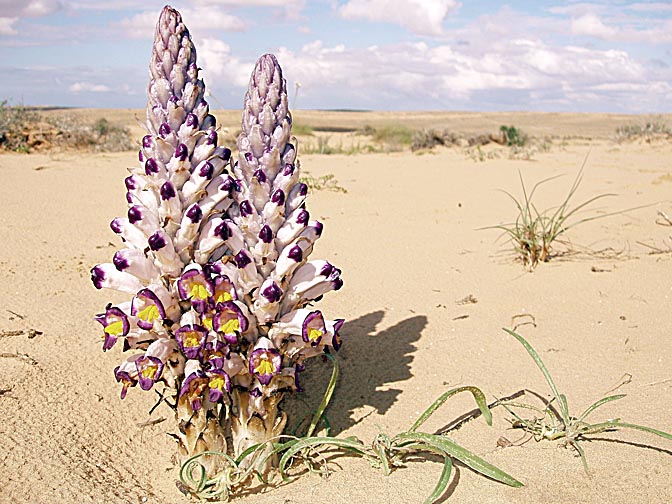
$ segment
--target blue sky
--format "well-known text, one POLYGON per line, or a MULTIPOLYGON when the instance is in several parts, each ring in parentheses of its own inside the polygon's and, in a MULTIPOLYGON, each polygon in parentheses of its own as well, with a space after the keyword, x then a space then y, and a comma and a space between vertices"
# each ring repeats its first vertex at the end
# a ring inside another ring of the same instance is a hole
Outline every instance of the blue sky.
MULTIPOLYGON (((179 0, 170 4, 179 10, 193 37, 212 107, 239 108, 253 64, 262 53, 275 52, 285 74, 294 108, 333 109, 506 111, 510 110, 651 113, 672 112, 672 1, 605 1, 583 2, 530 1, 384 0, 179 0)), ((0 0, 0 97, 29 105, 141 108, 144 104, 154 25, 165 2, 120 0, 0 0)))

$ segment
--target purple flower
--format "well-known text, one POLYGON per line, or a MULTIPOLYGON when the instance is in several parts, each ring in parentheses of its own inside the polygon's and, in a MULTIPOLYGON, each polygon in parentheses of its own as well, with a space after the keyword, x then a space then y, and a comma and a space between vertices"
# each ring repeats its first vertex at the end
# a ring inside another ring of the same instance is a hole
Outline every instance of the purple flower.
POLYGON ((122 310, 116 307, 108 306, 105 313, 103 314, 96 315, 95 320, 99 322, 103 327, 104 332, 103 339, 103 351, 105 351, 112 348, 116 342, 118 338, 127 335, 130 328, 130 324, 127 316, 122 310))
POLYGON ((180 389, 179 396, 180 398, 187 394, 187 399, 194 411, 198 411, 202 405, 202 393, 208 385, 209 379, 201 369, 198 361, 190 360, 185 365, 185 378, 180 389))
POLYGON ((141 389, 146 391, 151 389, 154 383, 160 379, 165 364, 158 358, 150 356, 143 356, 135 361, 135 363, 138 375, 138 382, 141 389))
POLYGON ((177 284, 180 299, 185 300, 190 300, 195 310, 201 313, 205 311, 208 299, 214 294, 214 287, 212 282, 206 278, 202 270, 195 268, 185 272, 178 281, 177 284))
POLYGON ((270 303, 274 303, 279 301, 283 293, 283 292, 273 280, 266 287, 262 288, 261 293, 268 301, 270 303))
POLYGON ((268 385, 273 377, 280 373, 282 361, 281 355, 272 345, 271 341, 266 338, 262 337, 258 341, 249 357, 249 372, 257 377, 259 381, 262 385, 268 385))
POLYGON ((211 369, 221 369, 224 363, 225 358, 228 351, 228 346, 217 338, 212 338, 205 343, 205 356, 204 361, 209 365, 211 369))
POLYGON ((240 308, 232 301, 227 301, 216 305, 216 313, 213 319, 213 329, 217 332, 223 334, 225 339, 229 342, 235 344, 237 341, 237 334, 244 332, 248 329, 248 320, 243 314, 240 308))
POLYGON ((174 334, 179 347, 186 357, 188 359, 198 359, 201 350, 205 343, 208 331, 204 327, 195 324, 193 325, 186 325, 179 328, 174 334))
POLYGON ((137 383, 137 369, 133 362, 127 360, 113 370, 116 380, 122 384, 121 399, 124 399, 127 393, 127 389, 136 385, 137 383))
POLYGON ((344 323, 344 319, 336 319, 333 323, 333 329, 332 346, 336 352, 338 351, 342 345, 342 340, 339 334, 341 328, 344 323))
POLYGON ((326 332, 325 322, 322 314, 319 310, 308 313, 302 325, 302 338, 306 343, 310 343, 313 346, 317 346, 326 332))
POLYGON ((235 288, 228 276, 223 275, 215 277, 214 282, 214 291, 213 295, 214 303, 217 304, 237 299, 235 288))
POLYGON ((213 369, 206 372, 206 375, 208 379, 209 397, 209 401, 214 403, 220 401, 224 395, 224 391, 229 392, 231 391, 231 382, 230 378, 226 372, 220 369, 213 369))
POLYGON ((148 330, 152 329, 155 321, 162 320, 166 317, 166 313, 163 304, 156 294, 151 290, 147 288, 139 291, 133 299, 131 305, 131 315, 138 317, 137 326, 142 329, 148 330))

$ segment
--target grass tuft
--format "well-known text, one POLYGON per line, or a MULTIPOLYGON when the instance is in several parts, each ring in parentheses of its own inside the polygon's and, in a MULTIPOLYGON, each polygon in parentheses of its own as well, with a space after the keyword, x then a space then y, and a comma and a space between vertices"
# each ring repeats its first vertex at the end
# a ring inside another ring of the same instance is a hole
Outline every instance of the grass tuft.
POLYGON ((529 192, 519 171, 519 175, 523 196, 520 200, 507 191, 503 191, 514 203, 518 211, 518 215, 513 223, 487 227, 481 229, 500 229, 511 239, 516 253, 526 267, 531 271, 541 262, 548 262, 554 255, 554 246, 559 243, 565 243, 560 239, 567 231, 576 226, 593 220, 617 214, 622 212, 594 215, 576 220, 571 220, 578 212, 598 200, 615 194, 601 194, 588 199, 575 206, 570 206, 571 201, 581 183, 583 175, 583 165, 567 195, 559 206, 539 211, 533 200, 537 189, 542 185, 558 178, 558 176, 551 177, 536 183, 529 192))

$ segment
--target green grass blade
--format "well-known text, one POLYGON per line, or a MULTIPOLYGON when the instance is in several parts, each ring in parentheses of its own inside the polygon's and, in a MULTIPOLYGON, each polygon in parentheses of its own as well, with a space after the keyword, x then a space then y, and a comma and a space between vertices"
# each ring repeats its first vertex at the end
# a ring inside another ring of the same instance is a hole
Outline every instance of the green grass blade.
POLYGON ((492 418, 491 413, 487 405, 487 401, 485 395, 479 388, 472 386, 464 386, 449 390, 443 394, 426 410, 425 410, 412 426, 409 430, 409 432, 414 432, 450 397, 461 392, 471 392, 476 402, 488 425, 492 425, 492 418))
POLYGON ((585 471, 587 475, 590 475, 589 469, 587 461, 585 454, 585 452, 582 447, 581 447, 577 441, 573 441, 572 445, 577 451, 578 452, 582 462, 585 471))
POLYGON ((618 428, 627 428, 647 432, 672 441, 672 434, 649 427, 636 424, 625 423, 618 421, 615 421, 610 424, 618 428))
POLYGON ((609 396, 601 399, 597 401, 587 408, 578 418, 578 422, 582 422, 588 415, 601 406, 606 403, 626 397, 626 394, 619 394, 617 395, 609 396))
POLYGON ((452 470, 452 461, 450 457, 445 457, 444 462, 444 466, 439 480, 431 495, 424 501, 424 504, 432 504, 441 498, 447 488, 449 483, 452 470))
POLYGON ((314 415, 306 434, 306 438, 312 436, 330 401, 335 388, 339 373, 339 367, 337 359, 332 354, 326 353, 325 356, 333 363, 332 375, 322 400, 314 415))
POLYGON ((202 492, 208 483, 207 473, 205 467, 197 459, 206 456, 219 456, 225 458, 230 465, 235 466, 237 465, 235 460, 227 454, 219 451, 204 451, 189 458, 180 466, 179 478, 182 484, 191 490, 196 493, 202 492), (198 476, 194 478, 193 473, 194 469, 198 469, 198 476))
POLYGON ((393 443, 399 443, 403 446, 404 442, 415 443, 420 443, 440 450, 445 454, 463 463, 478 473, 495 480, 513 487, 518 487, 523 486, 523 484, 505 472, 489 463, 455 443, 445 436, 429 434, 420 432, 406 432, 397 435, 393 439, 393 443))
MULTIPOLYGON (((560 407, 561 411, 563 411, 567 413, 567 419, 569 419, 569 411, 568 402, 565 394, 560 394, 560 402, 561 400, 560 407)), ((568 426, 568 423, 564 425, 568 426)))
POLYGON ((502 329, 518 340, 524 347, 542 372, 558 403, 563 422, 564 422, 566 427, 570 425, 569 413, 567 409, 566 399, 564 402, 549 372, 538 354, 530 344, 521 336, 515 332, 506 328, 502 329))
POLYGON ((299 439, 288 449, 283 454, 279 462, 278 468, 280 473, 285 480, 287 479, 286 474, 287 465, 291 459, 304 449, 311 448, 317 446, 334 446, 342 448, 346 450, 353 451, 370 460, 371 456, 367 453, 366 448, 361 442, 350 439, 341 439, 330 437, 313 437, 311 438, 303 438, 299 439))

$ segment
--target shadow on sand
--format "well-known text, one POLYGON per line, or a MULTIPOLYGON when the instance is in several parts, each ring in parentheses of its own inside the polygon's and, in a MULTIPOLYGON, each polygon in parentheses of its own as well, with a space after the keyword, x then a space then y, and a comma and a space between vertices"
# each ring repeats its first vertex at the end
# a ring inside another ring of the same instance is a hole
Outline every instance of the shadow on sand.
MULTIPOLYGON (((427 323, 427 317, 419 315, 402 321, 387 329, 377 332, 376 328, 384 317, 384 311, 379 310, 345 323, 341 331, 343 346, 337 354, 340 366, 340 377, 327 413, 332 430, 331 434, 336 435, 356 424, 374 411, 383 415, 396 400, 402 390, 393 388, 377 389, 411 378, 410 366, 416 349, 415 345, 427 323), (363 411, 357 411, 366 406, 363 411)), ((283 402, 283 409, 289 414, 289 430, 298 419, 316 409, 322 399, 331 375, 331 366, 321 358, 314 358, 306 362, 307 370, 299 377, 305 392, 287 397, 283 402)))

